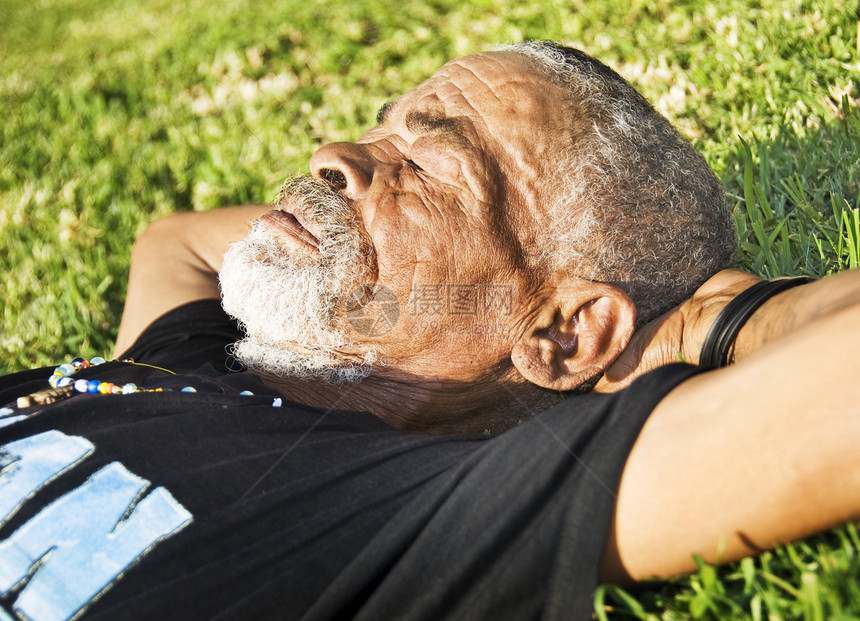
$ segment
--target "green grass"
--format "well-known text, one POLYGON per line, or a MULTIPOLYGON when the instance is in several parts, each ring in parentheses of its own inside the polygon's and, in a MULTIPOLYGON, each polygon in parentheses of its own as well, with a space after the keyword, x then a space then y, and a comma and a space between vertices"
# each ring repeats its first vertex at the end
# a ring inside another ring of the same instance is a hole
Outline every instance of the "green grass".
POLYGON ((611 585, 602 585, 594 596, 597 619, 640 619, 649 621, 683 619, 720 619, 745 620, 802 619, 810 621, 846 621, 860 619, 860 582, 856 579, 860 572, 860 539, 855 525, 850 524, 805 541, 797 542, 725 567, 716 568, 699 561, 699 571, 692 576, 661 585, 646 585, 633 594, 611 585))
MULTIPOLYGON (((525 38, 555 38, 577 45, 615 67, 642 90, 695 144, 721 176, 733 203, 741 241, 740 266, 767 276, 805 274, 820 276, 860 264, 860 63, 857 2, 600 0, 522 2, 443 0, 401 0, 394 9, 373 0, 328 1, 278 0, 262 5, 241 0, 131 3, 127 0, 0 0, 0 119, 0 268, 6 277, 0 283, 0 373, 110 351, 121 312, 131 243, 151 220, 176 210, 205 210, 233 203, 269 202, 284 176, 306 168, 309 155, 323 142, 355 138, 370 125, 380 104, 421 81, 447 59, 525 38)), ((725 568, 704 567, 693 577, 627 594, 612 587, 599 592, 596 616, 614 618, 860 619, 857 532, 849 526, 725 568)))

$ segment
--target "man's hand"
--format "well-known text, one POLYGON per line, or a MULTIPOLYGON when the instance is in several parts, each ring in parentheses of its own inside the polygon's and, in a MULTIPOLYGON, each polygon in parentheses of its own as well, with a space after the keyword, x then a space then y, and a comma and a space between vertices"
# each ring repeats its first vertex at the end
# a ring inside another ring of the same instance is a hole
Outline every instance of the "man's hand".
POLYGON ((716 274, 707 281, 686 301, 637 331, 624 351, 607 370, 593 390, 597 392, 612 392, 625 387, 639 376, 657 367, 674 362, 684 362, 698 364, 699 354, 709 329, 722 309, 737 295, 762 279, 753 275, 728 268, 716 274))

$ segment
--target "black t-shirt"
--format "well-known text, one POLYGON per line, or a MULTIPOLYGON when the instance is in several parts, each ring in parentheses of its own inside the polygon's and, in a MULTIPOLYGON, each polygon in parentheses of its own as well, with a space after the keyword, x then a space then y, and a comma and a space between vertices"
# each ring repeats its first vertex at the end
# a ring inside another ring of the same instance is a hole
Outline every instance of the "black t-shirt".
MULTIPOLYGON (((368 413, 324 410, 284 401, 249 372, 230 373, 225 347, 239 336, 235 325, 223 314, 217 301, 200 301, 176 309, 154 322, 126 355, 138 364, 110 362, 74 376, 171 390, 123 395, 79 395, 51 405, 0 413, 0 619, 67 619, 83 613, 85 619, 501 619, 566 619, 590 617, 591 597, 614 503, 615 490, 628 451, 653 407, 669 390, 696 372, 692 366, 674 365, 649 373, 620 394, 574 397, 500 436, 433 436, 397 431, 368 413)), ((0 405, 46 387, 50 368, 0 378, 0 405)))

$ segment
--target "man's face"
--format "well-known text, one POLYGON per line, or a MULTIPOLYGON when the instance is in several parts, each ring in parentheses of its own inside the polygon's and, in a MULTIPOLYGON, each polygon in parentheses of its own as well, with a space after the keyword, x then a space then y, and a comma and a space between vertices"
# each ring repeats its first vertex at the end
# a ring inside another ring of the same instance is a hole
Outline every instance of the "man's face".
POLYGON ((226 309, 244 322, 251 338, 257 330, 267 347, 289 351, 289 357, 315 359, 314 366, 360 365, 379 359, 374 376, 412 375, 470 382, 509 366, 511 347, 542 301, 541 280, 527 258, 538 254, 538 236, 553 178, 556 141, 566 130, 562 90, 536 74, 518 55, 488 52, 447 63, 429 80, 384 109, 379 124, 355 142, 324 145, 310 160, 311 174, 321 182, 289 182, 278 198, 278 209, 258 222, 254 244, 234 247, 226 258, 222 283, 226 309), (259 277, 249 281, 248 273, 257 270, 259 277))

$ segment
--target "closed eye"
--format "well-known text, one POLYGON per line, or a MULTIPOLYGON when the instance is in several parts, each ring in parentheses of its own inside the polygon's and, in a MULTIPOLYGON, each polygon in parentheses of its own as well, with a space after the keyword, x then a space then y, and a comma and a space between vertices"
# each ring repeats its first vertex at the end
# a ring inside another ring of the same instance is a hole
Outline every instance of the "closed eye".
POLYGON ((411 159, 407 158, 406 157, 405 162, 408 166, 414 170, 419 171, 419 172, 424 170, 423 169, 413 161, 411 159))

